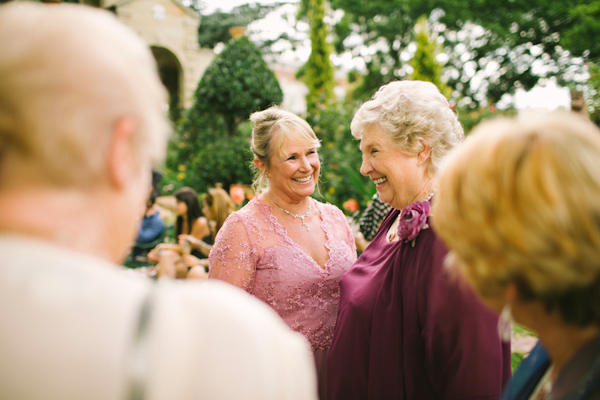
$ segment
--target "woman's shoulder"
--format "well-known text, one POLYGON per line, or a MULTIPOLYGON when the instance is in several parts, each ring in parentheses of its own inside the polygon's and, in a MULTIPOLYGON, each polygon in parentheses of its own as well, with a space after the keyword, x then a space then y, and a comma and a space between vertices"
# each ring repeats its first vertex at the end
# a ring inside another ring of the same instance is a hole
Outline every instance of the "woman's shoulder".
POLYGON ((191 228, 191 232, 194 233, 198 233, 205 234, 206 232, 210 232, 210 228, 209 225, 208 220, 205 216, 200 216, 194 220, 191 228))
POLYGON ((233 222, 245 222, 253 220, 260 216, 265 216, 269 214, 269 206, 259 200, 254 198, 240 209, 230 214, 226 221, 233 222))
POLYGON ((194 226, 208 226, 208 220, 206 217, 202 216, 196 218, 193 223, 194 226))
POLYGON ((335 217, 341 217, 345 218, 344 214, 341 209, 336 206, 332 204, 327 202, 328 203, 321 202, 313 198, 313 199, 320 211, 335 217))
POLYGON ((435 255, 438 253, 444 255, 449 252, 448 250, 436 231, 435 227, 432 224, 431 218, 428 217, 425 225, 420 231, 416 239, 416 243, 414 247, 419 246, 428 249, 428 253, 431 255, 435 255))

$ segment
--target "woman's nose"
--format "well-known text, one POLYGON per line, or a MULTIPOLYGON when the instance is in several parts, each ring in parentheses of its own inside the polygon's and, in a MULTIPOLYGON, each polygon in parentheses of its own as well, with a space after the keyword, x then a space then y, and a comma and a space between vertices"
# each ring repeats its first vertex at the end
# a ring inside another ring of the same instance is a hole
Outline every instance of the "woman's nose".
POLYGON ((312 169, 308 158, 306 157, 302 157, 300 160, 301 168, 306 171, 310 171, 312 169))
POLYGON ((372 170, 371 166, 367 159, 363 156, 361 164, 360 171, 363 176, 368 176, 372 170))

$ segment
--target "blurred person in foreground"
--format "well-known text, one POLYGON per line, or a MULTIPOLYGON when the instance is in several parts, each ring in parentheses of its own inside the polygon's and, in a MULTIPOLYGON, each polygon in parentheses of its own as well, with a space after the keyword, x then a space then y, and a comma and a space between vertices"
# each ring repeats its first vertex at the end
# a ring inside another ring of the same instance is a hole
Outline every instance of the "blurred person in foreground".
POLYGON ((446 99, 432 83, 419 81, 397 81, 381 87, 372 99, 363 104, 354 117, 351 126, 352 135, 359 140, 363 156, 361 173, 373 180, 381 200, 393 206, 371 243, 342 278, 338 319, 328 361, 328 393, 333 400, 370 399, 404 399, 408 400, 435 399, 498 399, 504 384, 510 376, 510 344, 502 344, 496 332, 498 318, 479 301, 474 293, 457 285, 444 274, 443 261, 447 251, 433 227, 429 226, 430 201, 438 185, 435 175, 438 165, 448 151, 463 140, 463 130, 446 99))
POLYGON ((240 210, 230 215, 221 229, 209 257, 209 277, 223 280, 240 287, 272 306, 289 326, 307 337, 312 346, 318 373, 320 398, 325 400, 325 361, 333 333, 337 312, 340 277, 352 264, 356 258, 356 250, 351 230, 342 211, 333 205, 320 203, 312 198, 320 174, 320 162, 318 152, 320 142, 307 122, 290 112, 273 107, 253 114, 249 117, 254 124, 251 144, 256 170, 255 186, 258 195, 240 210))
POLYGON ((521 364, 503 394, 503 399, 600 399, 600 130, 590 123, 573 114, 557 114, 522 123, 515 120, 499 120, 480 125, 448 160, 441 171, 439 191, 434 204, 434 225, 451 251, 447 266, 472 286, 491 309, 502 315, 503 325, 509 332, 510 318, 540 334, 538 344, 521 364))
POLYGON ((244 292, 217 282, 174 285, 171 281, 157 282, 127 274, 118 266, 135 235, 138 221, 149 193, 151 164, 163 158, 169 128, 163 113, 166 97, 150 50, 134 32, 123 25, 109 12, 77 5, 46 5, 17 1, 0 7, 0 270, 0 398, 11 399, 313 399, 317 396, 310 348, 303 337, 291 331, 271 309, 244 292))

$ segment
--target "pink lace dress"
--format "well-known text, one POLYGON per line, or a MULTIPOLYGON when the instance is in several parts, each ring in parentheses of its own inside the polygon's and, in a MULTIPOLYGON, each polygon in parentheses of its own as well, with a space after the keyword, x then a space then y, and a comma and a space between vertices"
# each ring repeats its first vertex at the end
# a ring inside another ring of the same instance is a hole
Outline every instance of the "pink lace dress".
POLYGON ((281 225, 273 214, 271 206, 255 198, 240 210, 230 215, 216 237, 215 243, 209 257, 210 268, 209 277, 223 279, 244 289, 273 307, 292 329, 303 334, 309 341, 315 354, 320 381, 324 379, 326 352, 331 345, 337 314, 339 298, 339 282, 342 275, 356 261, 356 249, 353 236, 344 214, 335 206, 313 201, 321 216, 321 227, 327 238, 326 246, 329 256, 324 269, 298 245, 289 238, 285 227, 281 225))

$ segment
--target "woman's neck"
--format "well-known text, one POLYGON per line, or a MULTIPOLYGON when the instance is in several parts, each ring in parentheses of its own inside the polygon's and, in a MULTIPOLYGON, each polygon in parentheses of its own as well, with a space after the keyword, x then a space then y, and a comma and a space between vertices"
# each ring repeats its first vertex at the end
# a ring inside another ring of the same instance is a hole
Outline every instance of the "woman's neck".
POLYGON ((415 203, 416 202, 421 202, 428 201, 432 198, 434 194, 437 189, 437 185, 436 187, 430 179, 424 184, 422 189, 417 192, 413 197, 408 204, 402 204, 397 207, 393 204, 391 204, 395 209, 401 210, 405 207, 415 203))
POLYGON ((600 327, 592 325, 587 327, 579 327, 565 323, 561 316, 556 312, 548 313, 543 304, 536 302, 517 302, 512 304, 512 313, 516 321, 539 333, 539 339, 548 352, 553 364, 552 380, 555 380, 558 375, 571 358, 584 346, 600 334, 600 327))
POLYGON ((555 380, 558 375, 573 356, 584 346, 600 334, 600 328, 593 326, 583 328, 565 325, 561 326, 557 325, 540 332, 539 336, 542 343, 548 352, 553 364, 552 380, 555 380))
POLYGON ((272 204, 279 208, 282 208, 292 213, 297 214, 304 214, 309 206, 310 202, 310 195, 303 198, 296 199, 292 199, 286 196, 279 195, 275 190, 275 192, 270 189, 263 193, 261 200, 264 202, 272 204))
POLYGON ((62 247, 90 254, 114 262, 119 261, 126 246, 121 246, 120 242, 123 238, 119 230, 114 227, 119 226, 110 215, 111 209, 107 202, 100 192, 82 193, 75 190, 54 190, 33 189, 29 190, 17 190, 9 195, 0 195, 0 234, 15 234, 53 243, 62 247), (97 212, 89 212, 95 209, 101 210, 97 212))

